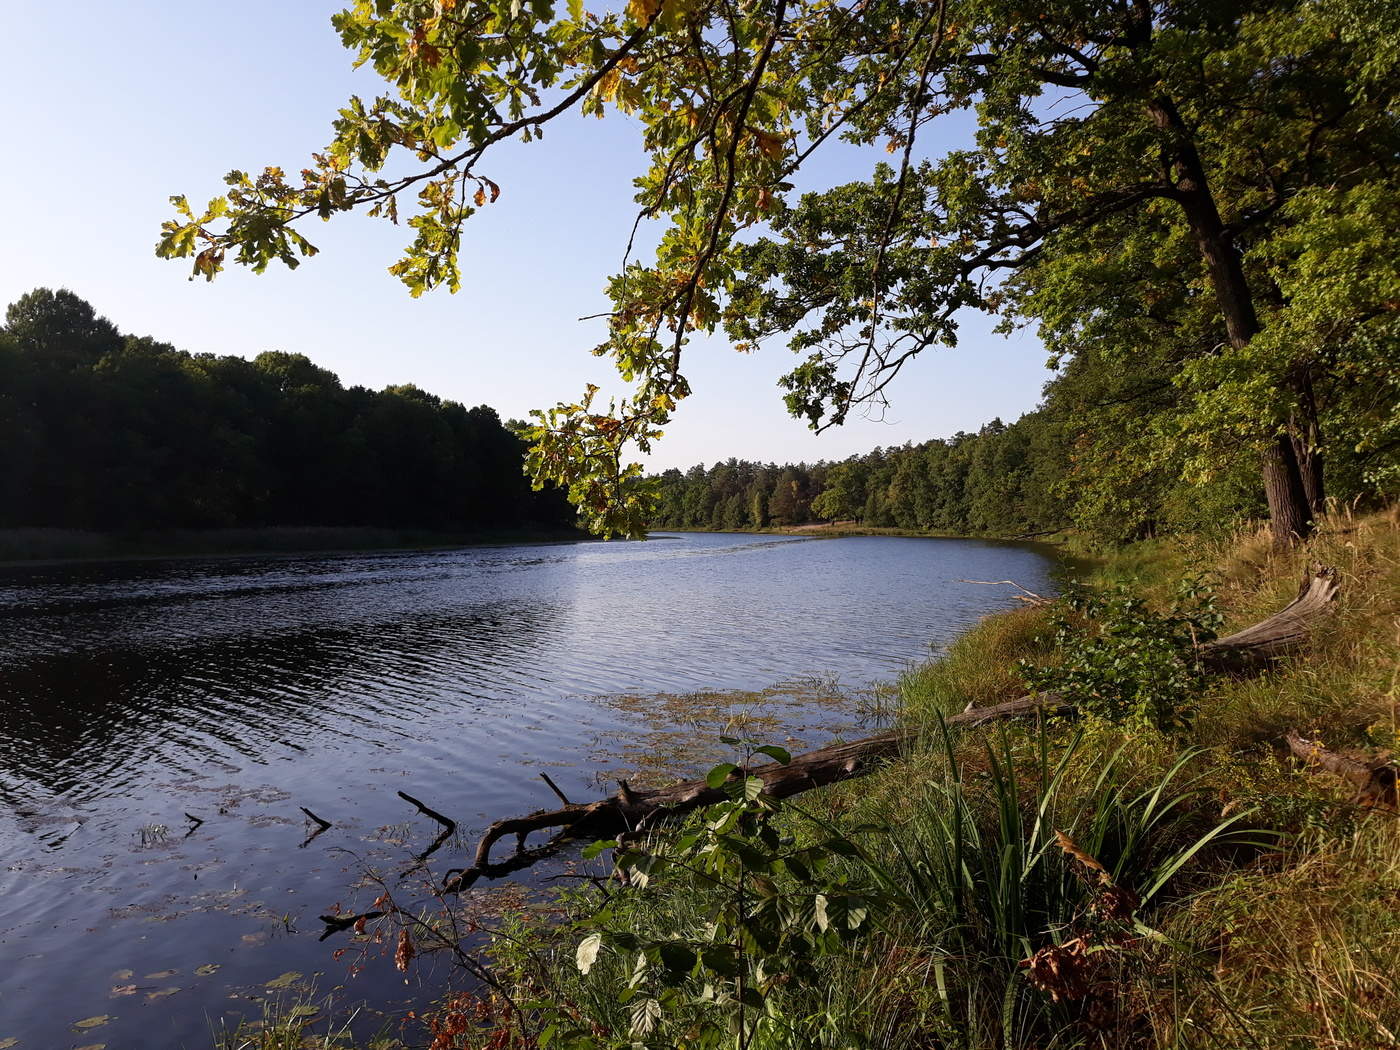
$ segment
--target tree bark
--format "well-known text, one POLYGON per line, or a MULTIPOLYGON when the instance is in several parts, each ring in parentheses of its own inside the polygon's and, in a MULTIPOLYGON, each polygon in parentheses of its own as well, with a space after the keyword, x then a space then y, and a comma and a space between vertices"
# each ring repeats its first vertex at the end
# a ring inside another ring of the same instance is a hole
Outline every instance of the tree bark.
POLYGON ((1318 566, 1303 580, 1296 597, 1280 611, 1244 629, 1200 646, 1200 656, 1206 667, 1214 671, 1247 671, 1299 650, 1306 644, 1322 619, 1332 608, 1339 590, 1334 569, 1318 566))
POLYGON ((1269 505, 1271 530, 1276 546, 1287 546, 1308 535, 1312 524, 1312 517, 1292 438, 1285 434, 1279 434, 1263 456, 1263 475, 1266 498, 1269 505))
POLYGON ((1326 510, 1326 494, 1324 482, 1324 465, 1321 447, 1323 438, 1316 398, 1310 377, 1304 371, 1297 383, 1302 419, 1295 422, 1291 428, 1295 453, 1298 462, 1305 495, 1313 518, 1317 520, 1326 510))
POLYGON ((1397 804, 1397 768, 1389 763, 1381 762, 1366 763, 1323 747, 1319 742, 1304 739, 1295 730, 1289 730, 1285 738, 1290 751, 1307 765, 1323 769, 1345 779, 1356 788, 1355 802, 1364 806, 1379 806, 1394 810, 1397 804))
MULTIPOLYGON (((1176 194, 1191 229, 1221 309, 1229 341, 1236 350, 1245 348, 1261 328, 1240 254, 1219 213, 1202 162, 1189 127, 1171 100, 1159 97, 1148 101, 1148 113, 1167 139, 1164 156, 1176 194)), ((1277 436, 1263 455, 1262 471, 1274 542, 1285 547, 1308 535, 1312 526, 1313 516, 1298 457, 1288 434, 1277 436)), ((1319 459, 1316 486, 1320 499, 1321 481, 1319 459)))

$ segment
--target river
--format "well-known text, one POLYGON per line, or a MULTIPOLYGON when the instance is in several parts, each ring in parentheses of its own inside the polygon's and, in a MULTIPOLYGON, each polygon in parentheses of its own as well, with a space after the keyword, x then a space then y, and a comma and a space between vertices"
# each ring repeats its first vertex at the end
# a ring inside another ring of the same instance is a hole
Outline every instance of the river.
MULTIPOLYGON (((360 1027, 435 988, 442 966, 398 974, 382 945, 356 945, 346 933, 321 941, 323 912, 366 908, 386 884, 403 894, 461 859, 463 843, 490 820, 553 804, 542 770, 575 799, 599 796, 617 775, 662 781, 731 756, 718 738, 728 732, 797 749, 856 734, 878 721, 889 700, 877 687, 1010 600, 1009 590, 958 581, 1013 579, 1036 592, 1051 588, 1052 561, 1035 547, 964 540, 667 534, 645 542, 483 547, 450 551, 127 562, 0 568, 0 1047, 208 1048, 224 1020, 260 1016, 264 999, 311 1000, 360 1027), (458 820, 462 829, 423 869, 412 865, 438 829, 396 794, 402 790, 458 820), (313 839, 302 806, 334 824, 313 839)), ((521 899, 516 882, 475 888, 473 905, 486 913, 521 899)))

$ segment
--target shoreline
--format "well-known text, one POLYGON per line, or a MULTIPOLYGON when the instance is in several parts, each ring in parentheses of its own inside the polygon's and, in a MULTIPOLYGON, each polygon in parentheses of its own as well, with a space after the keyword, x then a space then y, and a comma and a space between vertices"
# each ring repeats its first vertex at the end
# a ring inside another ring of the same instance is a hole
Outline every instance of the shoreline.
POLYGON ((807 523, 799 525, 741 529, 716 529, 696 526, 654 529, 649 531, 749 535, 790 535, 832 538, 867 536, 880 536, 906 538, 977 540, 995 542, 1040 543, 1053 546, 1063 544, 1072 533, 1068 528, 1030 534, 960 533, 859 525, 851 522, 807 523))
POLYGON ((468 546, 541 545, 584 541, 597 538, 577 529, 507 529, 458 532, 364 527, 273 526, 265 527, 200 530, 179 530, 126 534, 80 530, 35 528, 0 530, 0 569, 144 561, 233 558, 281 555, 331 555, 376 552, 448 550, 468 546))

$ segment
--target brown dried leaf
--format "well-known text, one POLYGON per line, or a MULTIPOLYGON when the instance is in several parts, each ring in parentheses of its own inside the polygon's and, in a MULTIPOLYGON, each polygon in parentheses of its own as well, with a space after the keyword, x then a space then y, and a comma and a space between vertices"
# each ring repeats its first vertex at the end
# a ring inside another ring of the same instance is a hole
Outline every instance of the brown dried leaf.
POLYGON ((400 931, 395 957, 395 966, 401 972, 407 972, 408 967, 416 953, 413 943, 408 931, 406 929, 400 931))
POLYGON ((1107 870, 1092 856, 1078 847, 1070 837, 1058 829, 1055 834, 1057 843, 1063 851, 1073 857, 1089 869, 1097 873, 1101 883, 1105 885, 1112 885, 1112 879, 1107 870))

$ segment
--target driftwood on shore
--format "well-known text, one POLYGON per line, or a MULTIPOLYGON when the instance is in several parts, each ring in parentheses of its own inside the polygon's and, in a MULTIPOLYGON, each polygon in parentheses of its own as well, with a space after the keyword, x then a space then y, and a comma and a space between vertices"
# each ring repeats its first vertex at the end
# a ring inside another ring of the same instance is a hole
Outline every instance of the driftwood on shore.
MULTIPOLYGON (((447 889, 463 890, 482 877, 495 877, 526 867, 556 851, 567 839, 611 837, 615 835, 642 832, 668 819, 727 799, 724 787, 712 788, 702 778, 655 790, 634 790, 623 780, 617 794, 588 803, 577 803, 496 821, 486 830, 478 844, 471 867, 449 872, 447 889), (506 861, 493 862, 490 855, 497 841, 514 834, 518 851, 506 861), (550 843, 528 850, 523 847, 530 832, 560 828, 550 843)), ((918 730, 899 728, 850 742, 838 743, 793 757, 789 763, 766 762, 735 773, 761 778, 766 794, 779 799, 868 773, 884 760, 895 757, 918 736, 918 730)), ((946 725, 968 727, 1008 718, 1069 713, 1071 707, 1052 694, 1038 694, 983 708, 973 708, 946 718, 946 725)))
POLYGON ((1388 762, 1366 762, 1328 749, 1318 742, 1306 739, 1291 729, 1286 735, 1285 740, 1292 754, 1309 766, 1319 768, 1336 775, 1353 785, 1356 790, 1355 802, 1364 806, 1379 806, 1393 810, 1397 805, 1397 768, 1388 762))
MULTIPOLYGON (((656 790, 635 790, 622 780, 617 794, 587 803, 566 803, 560 807, 496 821, 482 834, 470 867, 448 872, 446 890, 462 891, 482 877, 492 878, 525 868, 557 851, 567 841, 585 838, 598 839, 643 832, 665 820, 724 800, 728 794, 698 778, 656 790), (516 853, 502 861, 492 861, 493 846, 508 835, 516 837, 516 853), (532 832, 558 829, 546 844, 526 849, 527 838, 532 832)), ((1213 670, 1242 670, 1262 665, 1300 647, 1338 594, 1334 571, 1320 566, 1304 580, 1298 595, 1288 606, 1255 625, 1202 646, 1204 662, 1213 670)), ((870 772, 887 759, 895 758, 921 731, 901 727, 855 741, 830 745, 792 758, 787 764, 770 762, 737 773, 762 779, 767 794, 779 799, 870 772)), ((1072 714, 1073 707, 1055 694, 1035 694, 988 707, 971 708, 944 719, 947 726, 965 728, 1018 717, 1072 714)), ((563 801, 563 793, 550 784, 563 801)))
POLYGON ((1203 662, 1214 671, 1239 671, 1257 667, 1295 651, 1305 645, 1318 622, 1331 608, 1339 589, 1334 569, 1318 565, 1303 581, 1295 598, 1280 611, 1253 625, 1201 646, 1203 662))

